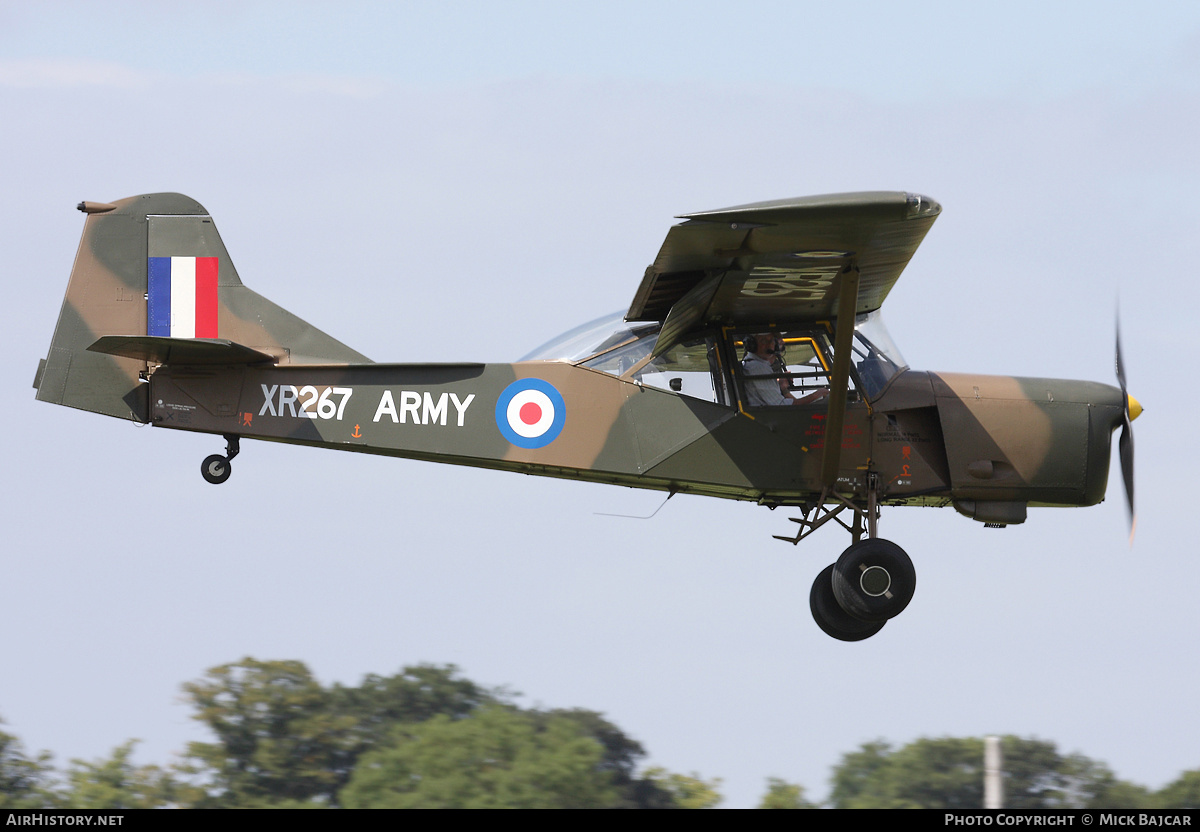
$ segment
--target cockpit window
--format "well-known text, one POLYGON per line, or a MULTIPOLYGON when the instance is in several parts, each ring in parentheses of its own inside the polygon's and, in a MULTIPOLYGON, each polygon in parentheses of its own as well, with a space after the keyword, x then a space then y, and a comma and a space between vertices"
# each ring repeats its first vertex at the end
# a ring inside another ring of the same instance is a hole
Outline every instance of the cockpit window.
POLYGON ((658 330, 656 326, 648 336, 619 346, 580 363, 584 367, 628 379, 644 385, 708 401, 729 404, 729 399, 715 339, 710 336, 698 336, 675 345, 661 355, 652 358, 651 353, 656 342, 658 330))
MULTIPOLYGON (((628 324, 623 319, 623 313, 617 312, 587 323, 560 335, 524 356, 519 361, 562 361, 574 363, 609 350, 630 341, 646 338, 657 334, 657 324, 628 324)), ((652 348, 653 339, 647 350, 652 348)))
POLYGON ((583 362, 582 365, 591 369, 617 376, 623 376, 646 359, 650 354, 656 342, 657 331, 649 336, 625 343, 583 362))
POLYGON ((711 337, 699 336, 676 344, 664 353, 634 368, 628 375, 640 384, 664 390, 668 390, 705 401, 728 404, 729 400, 715 340, 711 337))
MULTIPOLYGON (((627 323, 619 312, 587 323, 557 337, 523 357, 522 361, 562 361, 696 398, 732 405, 730 368, 722 362, 732 362, 743 404, 756 407, 797 401, 817 403, 829 386, 833 352, 829 336, 824 326, 773 332, 734 332, 729 347, 719 347, 714 333, 699 334, 650 359, 662 325, 655 323, 627 323), (752 339, 770 337, 774 346, 763 359, 744 347, 752 339)), ((854 381, 858 389, 849 391, 852 397, 875 398, 895 375, 908 368, 876 312, 856 316, 854 337, 851 343, 854 381)))
POLYGON ((821 399, 820 392, 828 389, 830 368, 827 362, 828 345, 822 333, 803 330, 799 331, 774 331, 740 334, 735 334, 734 343, 739 349, 741 378, 744 404, 751 407, 783 405, 811 401, 815 403, 821 399))
MULTIPOLYGON (((823 327, 803 330, 734 333, 733 343, 737 350, 744 404, 751 406, 787 405, 796 400, 816 402, 820 397, 812 394, 829 386, 834 352, 830 337, 823 327), (760 342, 765 345, 755 353, 755 348, 760 342)), ((852 383, 851 396, 872 399, 883 391, 890 379, 908 367, 891 339, 877 312, 856 316, 854 337, 851 342, 852 383)))
POLYGON ((565 361, 652 387, 714 402, 730 403, 715 339, 707 335, 698 336, 676 345, 663 354, 650 359, 660 330, 660 323, 626 323, 621 312, 582 325, 556 338, 524 357, 522 361, 565 361))
POLYGON ((872 398, 882 391, 892 377, 908 366, 899 352, 886 329, 878 311, 857 315, 855 326, 855 336, 852 343, 853 359, 862 391, 868 398, 872 398))

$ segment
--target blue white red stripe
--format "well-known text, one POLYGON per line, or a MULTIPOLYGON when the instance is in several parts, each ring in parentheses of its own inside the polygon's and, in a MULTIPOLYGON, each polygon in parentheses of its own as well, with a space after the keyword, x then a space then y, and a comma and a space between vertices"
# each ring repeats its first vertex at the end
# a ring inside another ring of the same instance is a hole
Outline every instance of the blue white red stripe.
POLYGON ((179 338, 218 338, 218 266, 216 257, 149 257, 148 262, 147 317, 147 335, 164 336, 179 338))
POLYGON ((549 383, 540 379, 530 378, 517 381, 506 387, 497 401, 495 412, 496 423, 503 436, 511 443, 521 448, 534 449, 548 445, 560 434, 565 424, 566 412, 565 402, 561 394, 549 383))

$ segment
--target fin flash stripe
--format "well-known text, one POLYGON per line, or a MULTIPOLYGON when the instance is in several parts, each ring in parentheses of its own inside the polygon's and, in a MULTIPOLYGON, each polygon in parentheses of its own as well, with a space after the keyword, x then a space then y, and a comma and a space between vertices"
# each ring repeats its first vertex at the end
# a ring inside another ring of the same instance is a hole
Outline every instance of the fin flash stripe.
POLYGON ((148 261, 147 316, 147 335, 180 338, 217 338, 218 280, 218 257, 149 257, 148 261))

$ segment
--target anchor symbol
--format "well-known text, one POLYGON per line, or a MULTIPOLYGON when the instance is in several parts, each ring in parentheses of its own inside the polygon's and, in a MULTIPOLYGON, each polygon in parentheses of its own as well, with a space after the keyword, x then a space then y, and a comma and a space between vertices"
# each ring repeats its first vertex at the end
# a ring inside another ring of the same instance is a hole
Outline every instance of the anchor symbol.
POLYGON ((355 426, 354 432, 351 434, 352 438, 360 438, 363 436, 360 432, 360 427, 357 423, 355 426))

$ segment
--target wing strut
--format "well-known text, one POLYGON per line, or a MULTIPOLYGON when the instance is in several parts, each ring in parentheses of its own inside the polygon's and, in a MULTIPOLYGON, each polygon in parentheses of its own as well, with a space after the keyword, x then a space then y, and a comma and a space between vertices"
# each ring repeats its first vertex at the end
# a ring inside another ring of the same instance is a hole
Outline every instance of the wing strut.
POLYGON ((856 261, 851 261, 843 272, 839 291, 832 374, 829 390, 821 473, 821 482, 825 489, 832 490, 839 468, 845 410, 847 402, 852 341, 854 332, 860 273, 856 261))

